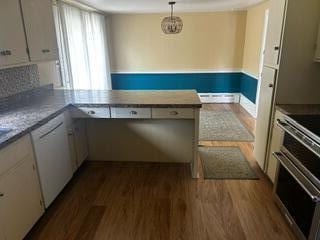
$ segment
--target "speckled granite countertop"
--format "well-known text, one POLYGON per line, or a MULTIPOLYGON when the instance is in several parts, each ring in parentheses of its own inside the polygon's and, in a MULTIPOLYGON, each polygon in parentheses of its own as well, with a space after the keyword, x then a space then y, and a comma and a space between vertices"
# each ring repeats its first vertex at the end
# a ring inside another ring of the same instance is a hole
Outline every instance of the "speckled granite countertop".
POLYGON ((278 105, 277 104, 276 109, 283 113, 287 115, 294 114, 306 114, 308 115, 320 114, 320 104, 287 104, 285 105, 278 105))
MULTIPOLYGON (((5 135, 0 136, 0 148, 5 146, 42 125, 69 108, 76 107, 104 107, 108 106, 127 107, 170 107, 201 108, 201 103, 196 91, 191 90, 171 91, 131 91, 113 90, 109 91, 87 90, 62 90, 44 89, 41 93, 26 97, 20 97, 21 99, 12 103, 9 101, 5 101, 6 107, 1 107, 0 118, 0 128, 9 128, 13 130, 5 135)), ((4 104, 2 100, 2 105, 4 104)))

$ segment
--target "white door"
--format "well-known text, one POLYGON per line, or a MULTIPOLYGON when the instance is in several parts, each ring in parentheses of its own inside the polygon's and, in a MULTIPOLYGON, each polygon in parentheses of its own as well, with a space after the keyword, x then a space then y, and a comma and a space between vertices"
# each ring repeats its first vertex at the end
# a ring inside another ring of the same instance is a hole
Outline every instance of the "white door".
POLYGON ((3 228, 5 239, 12 240, 19 240, 24 238, 27 233, 41 216, 44 211, 40 201, 41 197, 39 182, 33 158, 30 153, 25 159, 1 178, 0 179, 0 190, 3 195, 0 199, 1 207, 0 217, 3 224, 3 228))
POLYGON ((55 29, 53 15, 52 5, 52 1, 48 0, 21 0, 21 4, 26 32, 28 45, 29 49, 29 53, 31 61, 43 61, 58 60, 58 51, 56 39, 55 29))
POLYGON ((283 30, 285 12, 286 6, 286 0, 271 0, 270 2, 269 13, 269 17, 267 35, 265 53, 264 65, 267 66, 273 67, 277 67, 279 63, 279 55, 281 46, 282 28, 283 30))
POLYGON ((22 19, 20 9, 19 0, 1 0, 0 3, 0 66, 5 66, 25 63, 29 61, 27 53, 27 48, 22 19))
POLYGON ((271 110, 273 103, 273 99, 274 87, 277 70, 268 67, 264 67, 263 69, 260 87, 259 92, 260 90, 260 95, 258 107, 256 126, 256 132, 254 148, 254 155, 260 167, 264 170, 265 166, 265 161, 268 138, 270 121, 271 117, 271 110))

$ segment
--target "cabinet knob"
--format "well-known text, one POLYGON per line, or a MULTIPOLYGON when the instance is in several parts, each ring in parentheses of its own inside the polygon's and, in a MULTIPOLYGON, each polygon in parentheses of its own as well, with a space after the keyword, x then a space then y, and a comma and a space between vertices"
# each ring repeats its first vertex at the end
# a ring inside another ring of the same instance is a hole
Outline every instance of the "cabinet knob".
POLYGON ((75 133, 71 130, 68 130, 68 136, 73 136, 74 134, 75 133))
POLYGON ((4 193, 0 193, 0 197, 4 197, 4 193))
POLYGON ((88 114, 94 115, 95 113, 95 111, 91 110, 87 112, 89 113, 88 114))
POLYGON ((137 111, 131 111, 130 114, 133 115, 137 115, 137 111))
POLYGON ((0 55, 3 56, 8 56, 12 55, 12 54, 11 50, 2 50, 1 52, 0 50, 0 55))
POLYGON ((281 48, 279 46, 275 46, 274 49, 276 51, 277 51, 281 48))
POLYGON ((274 85, 273 84, 269 84, 268 87, 272 88, 274 85))

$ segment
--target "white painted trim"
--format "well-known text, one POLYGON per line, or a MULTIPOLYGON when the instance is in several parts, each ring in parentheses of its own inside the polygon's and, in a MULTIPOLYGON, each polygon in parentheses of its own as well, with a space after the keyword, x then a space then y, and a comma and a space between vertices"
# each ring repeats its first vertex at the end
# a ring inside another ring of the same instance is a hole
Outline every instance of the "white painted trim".
POLYGON ((53 0, 53 5, 57 5, 57 2, 60 1, 64 3, 80 9, 87 11, 96 12, 101 14, 103 15, 107 14, 105 12, 98 9, 86 3, 81 2, 74 0, 53 0))
POLYGON ((240 93, 198 93, 198 95, 202 103, 239 103, 240 99, 240 93))
POLYGON ((255 118, 257 117, 256 106, 257 105, 252 102, 242 94, 240 94, 240 105, 251 115, 255 118))
POLYGON ((266 43, 267 33, 268 27, 269 13, 269 9, 266 9, 265 12, 265 18, 264 22, 263 35, 260 55, 260 59, 259 72, 257 89, 256 100, 256 114, 258 111, 260 96, 261 84, 262 74, 264 66, 264 59, 266 43))
POLYGON ((239 69, 235 68, 236 69, 230 69, 212 70, 174 70, 170 70, 152 71, 112 71, 111 74, 115 73, 116 74, 161 74, 166 73, 170 74, 185 73, 225 73, 241 73, 243 69, 239 69))
POLYGON ((255 75, 245 71, 245 70, 240 71, 244 74, 245 74, 251 77, 256 79, 258 82, 259 77, 258 79, 258 76, 255 75))
MULTIPOLYGON (((186 13, 186 14, 191 13, 189 14, 198 13, 202 13, 229 12, 238 12, 247 11, 248 8, 252 6, 245 6, 243 7, 239 7, 235 8, 225 7, 208 10, 207 8, 203 9, 180 9, 174 10, 175 14, 186 13)), ((161 14, 168 15, 168 11, 166 10, 107 10, 106 12, 113 15, 128 14, 161 14)))

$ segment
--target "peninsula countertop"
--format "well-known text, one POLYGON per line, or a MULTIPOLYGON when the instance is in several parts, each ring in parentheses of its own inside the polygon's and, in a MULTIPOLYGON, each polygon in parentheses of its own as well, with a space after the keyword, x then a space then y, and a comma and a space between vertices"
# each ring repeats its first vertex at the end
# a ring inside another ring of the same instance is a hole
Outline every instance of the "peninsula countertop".
POLYGON ((132 90, 74 90, 52 89, 43 89, 35 93, 29 94, 26 96, 20 94, 16 97, 11 95, 10 100, 1 101, 0 124, 0 128, 7 128, 12 129, 10 132, 0 137, 0 148, 3 147, 44 124, 67 109, 74 107, 138 107, 189 108, 201 108, 201 102, 195 90, 144 90, 140 91, 132 90))

